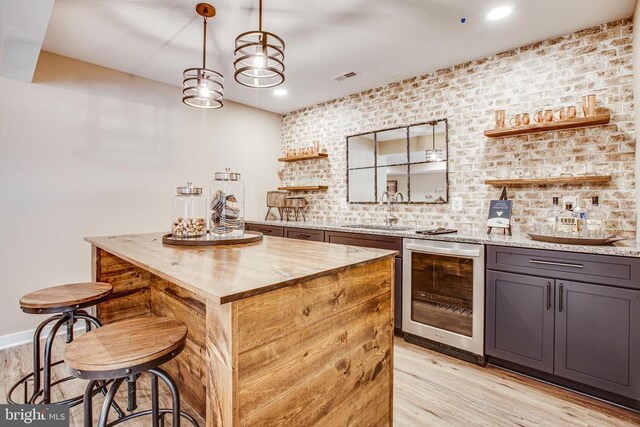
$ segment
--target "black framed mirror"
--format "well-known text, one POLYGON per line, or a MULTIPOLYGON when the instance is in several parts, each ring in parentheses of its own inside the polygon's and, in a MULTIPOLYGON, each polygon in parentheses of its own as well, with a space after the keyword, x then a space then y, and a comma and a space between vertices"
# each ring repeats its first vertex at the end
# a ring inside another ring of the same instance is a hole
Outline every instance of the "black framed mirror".
POLYGON ((347 202, 352 203, 378 203, 385 190, 392 196, 400 192, 396 199, 401 203, 416 203, 439 204, 448 203, 448 119, 439 119, 434 121, 354 135, 347 137, 347 202))

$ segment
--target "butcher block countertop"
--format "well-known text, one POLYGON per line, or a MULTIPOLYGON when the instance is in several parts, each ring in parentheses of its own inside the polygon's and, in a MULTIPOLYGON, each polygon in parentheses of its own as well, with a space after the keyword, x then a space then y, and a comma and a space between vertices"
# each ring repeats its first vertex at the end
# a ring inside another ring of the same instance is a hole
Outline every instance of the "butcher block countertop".
POLYGON ((181 247, 162 244, 163 233, 148 233, 84 238, 91 244, 156 275, 181 286, 203 297, 217 299, 221 305, 295 284, 301 281, 339 272, 353 265, 364 264, 395 256, 395 251, 338 245, 265 236, 262 242, 239 245, 202 247, 181 247))

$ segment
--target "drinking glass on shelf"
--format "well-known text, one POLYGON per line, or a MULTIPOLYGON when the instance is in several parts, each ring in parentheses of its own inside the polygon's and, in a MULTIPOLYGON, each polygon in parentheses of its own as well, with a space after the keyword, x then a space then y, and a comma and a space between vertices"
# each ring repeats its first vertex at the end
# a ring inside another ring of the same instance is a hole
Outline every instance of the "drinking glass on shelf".
POLYGON ((505 127, 505 111, 504 109, 500 109, 495 111, 495 123, 496 129, 500 129, 505 127))
POLYGON ((520 114, 516 114, 515 116, 510 119, 509 124, 516 127, 522 126, 522 115, 520 114))
POLYGON ((592 94, 582 97, 582 106, 584 117, 592 117, 596 115, 596 95, 592 94))

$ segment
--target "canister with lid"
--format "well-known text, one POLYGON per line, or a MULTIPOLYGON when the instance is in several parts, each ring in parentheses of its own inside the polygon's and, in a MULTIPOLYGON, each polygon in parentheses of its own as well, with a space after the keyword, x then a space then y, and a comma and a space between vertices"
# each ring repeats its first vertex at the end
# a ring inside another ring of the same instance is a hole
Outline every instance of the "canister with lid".
POLYGON ((172 233, 173 237, 193 237, 205 235, 207 232, 206 226, 207 206, 207 199, 202 193, 202 188, 194 186, 189 181, 186 186, 177 187, 177 193, 173 200, 172 233))
POLYGON ((226 168, 225 172, 217 172, 211 183, 210 199, 210 231, 215 235, 221 236, 223 235, 242 236, 244 232, 244 186, 239 173, 231 172, 229 168, 226 168))

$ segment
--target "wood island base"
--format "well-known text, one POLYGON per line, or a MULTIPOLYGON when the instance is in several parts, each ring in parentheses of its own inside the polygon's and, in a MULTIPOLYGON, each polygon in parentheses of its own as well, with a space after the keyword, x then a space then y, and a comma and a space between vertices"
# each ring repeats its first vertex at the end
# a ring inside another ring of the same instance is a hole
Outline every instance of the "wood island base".
POLYGON ((167 316, 182 320, 189 328, 188 341, 185 350, 175 359, 164 366, 177 382, 183 399, 206 420, 206 426, 351 425, 388 426, 392 424, 393 326, 393 256, 363 262, 284 287, 226 303, 189 290, 94 245, 93 254, 95 280, 111 283, 114 288, 113 297, 98 306, 97 315, 105 323, 143 316, 167 316))

